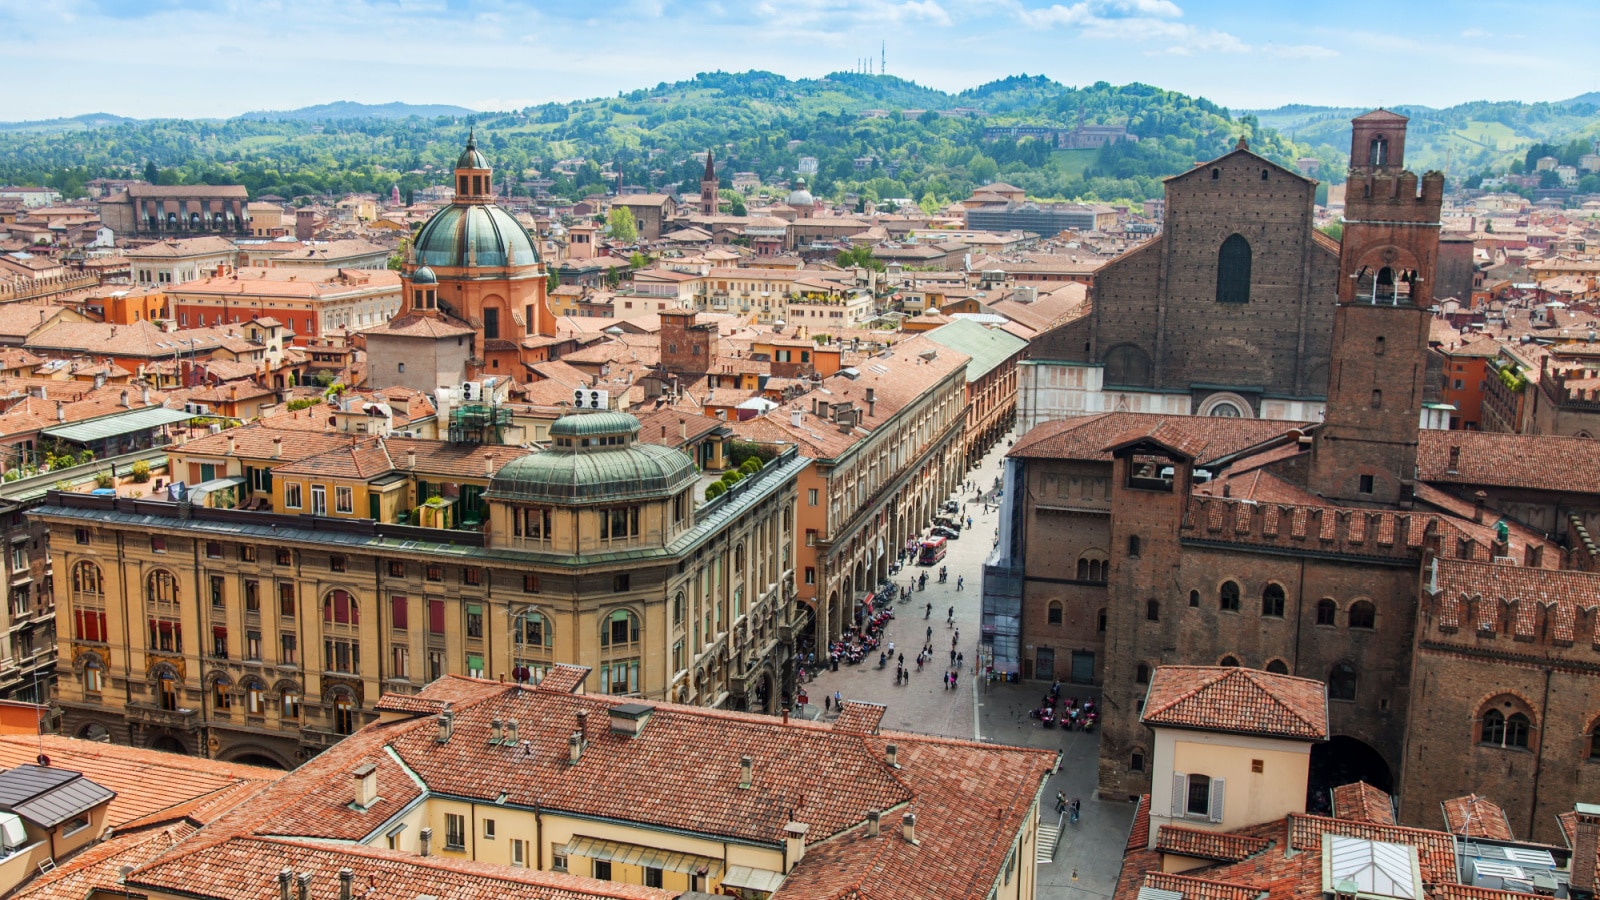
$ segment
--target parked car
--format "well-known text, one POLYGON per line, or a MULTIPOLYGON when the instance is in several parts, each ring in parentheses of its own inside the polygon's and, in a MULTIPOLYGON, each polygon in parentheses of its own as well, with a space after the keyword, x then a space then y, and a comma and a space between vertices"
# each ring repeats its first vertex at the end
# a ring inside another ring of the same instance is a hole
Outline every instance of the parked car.
POLYGON ((932 535, 952 540, 959 539, 960 535, 959 530, 936 525, 931 531, 932 535))

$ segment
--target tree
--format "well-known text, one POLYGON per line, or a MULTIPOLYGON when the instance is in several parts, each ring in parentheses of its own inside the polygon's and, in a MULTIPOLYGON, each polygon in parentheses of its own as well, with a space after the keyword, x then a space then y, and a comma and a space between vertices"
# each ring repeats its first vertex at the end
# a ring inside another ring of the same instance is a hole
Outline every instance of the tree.
POLYGON ((551 269, 548 275, 547 282, 547 291, 552 292, 559 287, 561 283, 558 270, 551 269))
POLYGON ((735 216, 745 216, 748 214, 746 205, 741 197, 735 195, 730 201, 730 213, 735 216))
POLYGON ((159 170, 153 160, 147 160, 144 170, 144 179, 151 184, 157 184, 159 176, 159 170))
POLYGON ((1342 241, 1343 227, 1343 222, 1331 222, 1318 229, 1323 233, 1336 241, 1342 241))
POLYGON ((638 238, 637 222, 630 209, 625 206, 613 206, 609 214, 608 223, 609 234, 613 239, 626 243, 635 242, 638 238))

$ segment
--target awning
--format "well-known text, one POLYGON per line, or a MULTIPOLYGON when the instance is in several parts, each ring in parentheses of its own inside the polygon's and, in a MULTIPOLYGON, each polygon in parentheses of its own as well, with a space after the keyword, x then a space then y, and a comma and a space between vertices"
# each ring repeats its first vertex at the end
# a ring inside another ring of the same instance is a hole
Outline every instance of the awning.
POLYGON ((660 850, 653 848, 580 836, 574 836, 567 845, 565 851, 568 856, 579 856, 591 859, 606 860, 622 864, 653 868, 684 874, 703 874, 713 879, 718 878, 722 870, 722 862, 714 858, 660 850))
POLYGON ((151 407, 143 409, 95 418, 76 423, 47 428, 42 432, 45 436, 77 443, 84 443, 143 431, 195 418, 194 413, 160 407, 151 407))
POLYGON ((736 865, 730 866, 727 875, 721 879, 720 884, 725 887, 739 888, 768 893, 776 892, 786 878, 783 874, 774 871, 736 865))

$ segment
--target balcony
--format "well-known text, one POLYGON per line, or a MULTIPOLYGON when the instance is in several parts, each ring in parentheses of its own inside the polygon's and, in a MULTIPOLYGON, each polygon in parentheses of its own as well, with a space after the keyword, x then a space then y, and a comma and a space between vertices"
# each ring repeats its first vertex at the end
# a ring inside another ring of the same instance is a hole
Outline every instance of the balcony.
POLYGON ((164 709, 156 704, 144 702, 127 702, 124 707, 124 713, 127 721, 148 726, 175 728, 192 731, 199 727, 199 710, 187 708, 181 708, 173 710, 164 709))

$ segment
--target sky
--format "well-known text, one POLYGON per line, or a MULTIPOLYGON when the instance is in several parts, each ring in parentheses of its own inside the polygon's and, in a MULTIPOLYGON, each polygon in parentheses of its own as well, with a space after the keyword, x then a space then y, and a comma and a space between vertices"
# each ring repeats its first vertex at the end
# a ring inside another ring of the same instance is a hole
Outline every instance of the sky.
POLYGON ((1590 0, 1386 0, 1308 3, 1294 0, 446 0, 0 0, 0 122, 101 112, 143 117, 219 117, 335 101, 445 103, 488 111, 593 97, 690 78, 699 71, 763 69, 795 78, 816 77, 886 58, 887 73, 953 92, 1013 74, 1045 75, 1066 84, 1142 82, 1210 99, 1233 109, 1266 108, 1288 103, 1346 106, 1417 104, 1444 106, 1470 100, 1557 100, 1600 88, 1600 57, 1574 45, 1557 56, 1549 48, 1550 34, 1595 34, 1600 23, 1600 4, 1590 0))

